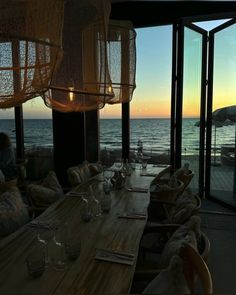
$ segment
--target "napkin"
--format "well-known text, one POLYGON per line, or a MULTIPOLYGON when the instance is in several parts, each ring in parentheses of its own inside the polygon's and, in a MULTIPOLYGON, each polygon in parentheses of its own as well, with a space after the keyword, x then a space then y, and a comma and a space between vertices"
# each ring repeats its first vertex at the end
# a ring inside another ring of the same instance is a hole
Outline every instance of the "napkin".
POLYGON ((128 213, 120 214, 119 213, 118 218, 131 219, 136 219, 145 220, 147 216, 145 213, 135 212, 132 212, 128 213))
POLYGON ((96 249, 95 259, 107 261, 117 263, 125 264, 129 265, 133 265, 134 263, 134 255, 129 253, 110 249, 96 249))
POLYGON ((141 173, 140 176, 147 176, 151 177, 155 177, 158 175, 155 173, 141 173))
POLYGON ((84 195, 86 193, 82 192, 71 191, 67 193, 66 196, 76 197, 80 197, 84 195))
POLYGON ((41 228, 51 230, 57 229, 57 226, 56 225, 48 224, 50 223, 34 220, 30 222, 26 225, 30 227, 41 228))
POLYGON ((147 193, 148 191, 148 189, 147 188, 135 187, 127 187, 127 190, 130 192, 138 192, 147 193))

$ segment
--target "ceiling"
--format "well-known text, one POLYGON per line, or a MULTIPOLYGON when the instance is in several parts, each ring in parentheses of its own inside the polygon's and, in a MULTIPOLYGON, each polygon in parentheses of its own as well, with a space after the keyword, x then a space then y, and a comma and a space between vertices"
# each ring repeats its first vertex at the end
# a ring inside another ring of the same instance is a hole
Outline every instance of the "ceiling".
POLYGON ((190 17, 198 20, 215 19, 220 18, 224 18, 236 16, 236 1, 172 1, 166 0, 168 1, 132 0, 127 1, 123 0, 111 0, 112 5, 111 16, 110 18, 115 19, 122 19, 131 20, 136 28, 141 27, 160 25, 165 25, 170 24, 183 17, 190 17))

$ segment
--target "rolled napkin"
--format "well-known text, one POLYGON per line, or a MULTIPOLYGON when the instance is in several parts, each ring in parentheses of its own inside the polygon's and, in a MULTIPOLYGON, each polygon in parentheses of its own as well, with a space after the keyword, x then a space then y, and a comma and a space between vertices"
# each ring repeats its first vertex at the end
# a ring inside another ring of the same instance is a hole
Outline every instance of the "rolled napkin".
POLYGON ((58 226, 54 224, 50 224, 47 222, 40 221, 34 220, 30 222, 26 225, 29 227, 41 228, 50 230, 54 230, 58 228, 58 226))
POLYGON ((86 192, 81 192, 71 191, 67 193, 66 196, 76 197, 80 197, 84 195, 85 193, 86 192))
POLYGON ((146 213, 136 212, 126 212, 128 213, 120 214, 119 213, 118 218, 131 219, 136 219, 145 220, 147 218, 147 214, 146 213))
POLYGON ((130 253, 120 251, 109 249, 105 249, 97 248, 96 250, 95 259, 107 261, 117 263, 125 264, 129 265, 133 265, 134 261, 134 255, 130 253))
POLYGON ((126 189, 130 192, 138 192, 147 193, 148 191, 148 189, 147 188, 135 187, 127 187, 126 189))
POLYGON ((141 173, 140 176, 152 177, 156 177, 158 175, 155 173, 141 173))

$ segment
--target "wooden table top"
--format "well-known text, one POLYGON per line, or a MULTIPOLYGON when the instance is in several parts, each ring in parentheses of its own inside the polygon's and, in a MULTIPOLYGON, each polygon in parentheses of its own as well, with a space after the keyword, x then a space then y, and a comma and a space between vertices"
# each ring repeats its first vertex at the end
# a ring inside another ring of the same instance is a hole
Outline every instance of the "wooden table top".
MULTIPOLYGON (((14 233, 0 241, 0 293, 6 295, 35 295, 39 294, 74 295, 88 295, 92 294, 101 295, 129 293, 134 273, 140 240, 146 223, 146 219, 142 220, 128 219, 118 218, 118 215, 129 211, 142 212, 147 212, 147 208, 149 203, 149 193, 132 192, 128 192, 126 188, 111 192, 112 198, 112 206, 110 212, 101 216, 93 218, 91 221, 86 223, 81 220, 80 215, 81 197, 66 196, 51 206, 41 215, 36 219, 42 221, 46 221, 50 223, 63 223, 68 222, 69 226, 73 229, 73 233, 81 242, 81 253, 78 259, 73 262, 68 262, 65 271, 57 271, 50 267, 46 269, 42 276, 36 279, 29 278, 25 261, 28 254, 36 242, 37 229, 25 225, 14 233), (133 266, 98 260, 94 259, 96 248, 108 248, 128 252, 134 254, 135 260, 133 266)), ((127 178, 126 186, 128 186, 148 188, 153 177, 145 176, 140 176, 140 170, 136 170, 127 178)), ((98 176, 89 182, 94 184, 97 198, 99 199, 102 193, 102 183, 95 180, 102 176, 98 176)), ((147 172, 159 174, 168 169, 167 165, 159 167, 148 165, 147 172)), ((84 190, 84 187, 76 187, 77 191, 84 190)))

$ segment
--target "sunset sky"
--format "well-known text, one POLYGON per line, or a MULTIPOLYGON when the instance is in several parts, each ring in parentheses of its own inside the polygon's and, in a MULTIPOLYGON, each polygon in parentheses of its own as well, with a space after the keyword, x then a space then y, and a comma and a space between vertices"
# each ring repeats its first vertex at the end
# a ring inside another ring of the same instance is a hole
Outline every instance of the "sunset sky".
MULTIPOLYGON (((136 78, 136 83, 137 87, 134 92, 133 98, 131 102, 131 118, 153 118, 170 117, 171 77, 172 32, 172 26, 162 26, 135 30, 137 33, 136 45, 137 55, 136 78)), ((236 25, 218 33, 215 42, 215 66, 214 87, 214 98, 213 109, 228 105, 232 105, 236 103, 235 97, 236 91, 236 25)), ((199 117, 199 109, 201 60, 201 43, 199 34, 186 29, 186 34, 185 41, 186 45, 184 71, 184 92, 183 113, 185 117, 199 117)), ((24 118, 51 118, 51 110, 45 106, 41 98, 35 98, 23 104, 24 118)), ((102 118, 120 118, 121 114, 121 104, 111 106, 106 105, 100 112, 102 118)), ((14 113, 12 108, 7 110, 0 110, 0 118, 14 118, 14 113)), ((203 27, 208 30, 212 28, 211 22, 207 22, 203 27)), ((221 23, 217 22, 218 26, 221 23)))

